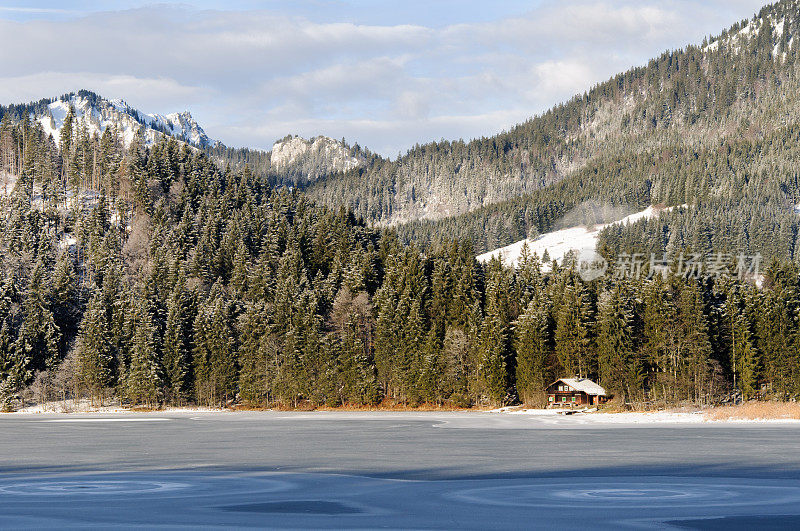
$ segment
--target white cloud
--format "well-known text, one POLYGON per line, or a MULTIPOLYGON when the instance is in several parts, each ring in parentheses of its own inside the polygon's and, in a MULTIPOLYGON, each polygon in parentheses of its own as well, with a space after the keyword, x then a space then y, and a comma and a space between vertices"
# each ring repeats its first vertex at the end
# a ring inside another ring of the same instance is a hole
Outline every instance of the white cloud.
POLYGON ((183 7, 158 6, 61 18, 6 22, 0 9, 0 103, 34 100, 86 87, 108 97, 121 97, 148 113, 190 109, 213 137, 232 145, 269 147, 274 139, 289 133, 343 136, 391 156, 419 141, 442 138, 467 138, 496 133, 665 50, 698 41, 755 12, 762 0, 545 0, 526 12, 498 20, 441 26, 417 24, 360 24, 341 20, 325 23, 279 11, 204 11, 183 7))
POLYGON ((590 83, 596 75, 588 65, 581 61, 562 61, 547 61, 536 65, 535 72, 537 79, 535 86, 535 97, 544 95, 546 100, 562 94, 574 94, 589 88, 590 83))
POLYGON ((83 88, 89 88, 110 98, 134 99, 142 105, 142 110, 158 106, 181 106, 188 101, 199 101, 207 98, 207 89, 181 85, 175 80, 164 78, 139 78, 127 75, 112 75, 90 72, 40 72, 28 75, 9 77, 0 77, 0 101, 17 103, 31 101, 77 91, 83 88), (47 87, 48 92, 43 92, 43 87, 47 87))

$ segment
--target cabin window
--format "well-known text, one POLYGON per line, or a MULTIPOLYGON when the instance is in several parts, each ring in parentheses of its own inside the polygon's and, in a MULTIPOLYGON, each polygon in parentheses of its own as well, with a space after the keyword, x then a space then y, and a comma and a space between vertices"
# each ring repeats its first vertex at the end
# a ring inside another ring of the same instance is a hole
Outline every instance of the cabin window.
POLYGON ((549 401, 552 402, 554 401, 555 397, 553 396, 549 396, 549 401))
POLYGON ((574 395, 572 398, 572 402, 575 402, 576 401, 576 397, 574 395))
POLYGON ((562 398, 562 402, 567 402, 567 397, 565 396, 563 397, 562 398))

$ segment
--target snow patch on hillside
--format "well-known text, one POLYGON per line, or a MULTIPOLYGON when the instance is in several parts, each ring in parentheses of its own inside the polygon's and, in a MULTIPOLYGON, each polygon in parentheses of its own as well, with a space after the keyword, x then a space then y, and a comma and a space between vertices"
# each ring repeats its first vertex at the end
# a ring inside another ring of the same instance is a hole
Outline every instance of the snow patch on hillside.
MULTIPOLYGON (((738 31, 725 34, 714 40, 702 49, 706 52, 714 52, 723 46, 737 53, 747 49, 748 43, 757 37, 767 23, 772 29, 772 37, 773 41, 772 54, 775 59, 785 60, 787 55, 787 51, 780 52, 786 29, 787 19, 784 17, 779 18, 774 15, 770 15, 765 18, 752 19, 746 22, 738 31)), ((786 50, 790 49, 793 42, 794 36, 789 36, 786 46, 786 50)))
POLYGON ((541 258, 546 250, 551 260, 561 261, 569 251, 595 251, 600 232, 607 227, 618 224, 631 224, 643 219, 647 219, 659 216, 663 212, 671 211, 675 207, 663 208, 652 206, 616 221, 591 227, 579 226, 564 229, 544 234, 537 238, 522 240, 505 247, 488 252, 477 257, 478 261, 485 263, 498 256, 506 266, 516 266, 521 256, 523 247, 527 244, 529 253, 537 255, 541 258))

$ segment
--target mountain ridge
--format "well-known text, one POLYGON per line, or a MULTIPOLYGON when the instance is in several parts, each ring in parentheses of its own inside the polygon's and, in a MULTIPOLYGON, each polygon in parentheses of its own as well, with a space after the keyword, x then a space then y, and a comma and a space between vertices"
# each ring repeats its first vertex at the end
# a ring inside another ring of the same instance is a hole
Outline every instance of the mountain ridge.
POLYGON ((369 220, 390 225, 458 216, 544 189, 580 171, 596 158, 634 150, 643 151, 675 144, 696 147, 712 145, 720 137, 763 136, 783 124, 800 119, 800 101, 794 96, 797 79, 794 71, 798 48, 800 9, 796 0, 786 0, 766 7, 751 19, 740 21, 710 40, 666 52, 645 64, 626 71, 502 133, 469 141, 445 141, 416 146, 396 161, 382 160, 379 167, 354 170, 342 177, 322 180, 308 189, 311 196, 329 206, 341 201, 369 220))
MULTIPOLYGON (((68 113, 72 110, 75 121, 73 127, 84 127, 89 136, 101 136, 109 126, 113 126, 125 147, 129 147, 140 130, 145 145, 153 145, 161 135, 173 138, 199 149, 212 150, 216 148, 220 162, 230 162, 223 153, 239 151, 234 148, 227 148, 221 141, 210 139, 188 110, 166 114, 146 113, 130 105, 122 99, 109 99, 89 90, 84 89, 57 97, 42 99, 36 102, 0 106, 0 117, 6 114, 19 118, 28 114, 58 146, 61 132, 68 113)), ((262 172, 273 174, 275 185, 307 185, 324 176, 365 166, 373 154, 361 149, 358 145, 350 146, 343 140, 339 141, 323 135, 305 139, 295 135, 289 135, 275 142, 270 150, 250 148, 246 150, 257 158, 266 158, 267 164, 262 172)))
POLYGON ((60 133, 68 113, 72 111, 76 127, 84 127, 90 136, 95 134, 99 136, 110 126, 114 126, 125 146, 129 146, 137 132, 141 128, 146 144, 153 144, 159 134, 172 137, 199 148, 203 148, 218 142, 209 139, 202 127, 196 122, 189 111, 177 112, 164 115, 154 113, 146 114, 131 106, 121 99, 107 99, 89 90, 80 90, 56 97, 43 99, 36 102, 0 107, 0 116, 7 113, 20 117, 26 114, 41 125, 45 133, 51 136, 57 145, 60 141, 60 133))
MULTIPOLYGON (((800 16, 797 0, 785 0, 763 8, 758 15, 732 25, 715 37, 665 53, 643 65, 628 70, 498 135, 475 139, 434 142, 415 146, 394 161, 326 137, 317 137, 307 140, 291 135, 275 142, 271 151, 247 150, 244 155, 223 147, 217 154, 221 162, 247 163, 265 173, 275 185, 302 186, 313 199, 330 207, 347 206, 369 222, 384 225, 400 225, 459 217, 545 190, 592 167, 592 163, 610 157, 629 157, 665 149, 713 150, 715 139, 763 137, 780 126, 800 121, 800 84, 795 74, 800 16)), ((675 198, 675 204, 691 203, 693 198, 675 198)), ((669 202, 666 197, 654 197, 652 203, 669 202)), ((546 226, 536 226, 537 231, 550 229, 546 226)), ((655 188, 669 186, 656 181, 655 188)))

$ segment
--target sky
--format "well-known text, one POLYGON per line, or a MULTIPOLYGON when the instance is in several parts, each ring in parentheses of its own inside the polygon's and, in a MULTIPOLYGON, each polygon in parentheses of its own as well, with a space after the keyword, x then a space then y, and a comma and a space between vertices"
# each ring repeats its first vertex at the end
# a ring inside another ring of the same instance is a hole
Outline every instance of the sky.
POLYGON ((417 144, 440 139, 468 139, 496 134, 663 52, 696 42, 756 13, 767 0, 303 0, 212 0, 151 3, 129 0, 102 2, 90 0, 25 2, 0 0, 0 103, 23 103, 88 88, 107 98, 120 98, 144 112, 166 113, 189 110, 210 137, 231 146, 270 149, 274 141, 289 134, 343 138, 391 158, 417 144))

